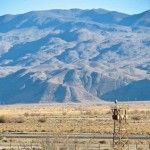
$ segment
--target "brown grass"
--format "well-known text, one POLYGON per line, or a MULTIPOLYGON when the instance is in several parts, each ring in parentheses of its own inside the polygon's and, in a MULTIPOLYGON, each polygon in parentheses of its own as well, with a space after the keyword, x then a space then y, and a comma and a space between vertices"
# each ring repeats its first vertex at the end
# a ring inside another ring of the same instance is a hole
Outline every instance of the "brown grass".
MULTIPOLYGON (((97 133, 104 134, 112 134, 113 130, 113 124, 111 110, 110 111, 111 105, 109 104, 88 104, 84 105, 78 104, 74 105, 70 104, 68 105, 26 105, 10 106, 6 106, 0 107, 0 124, 1 122, 0 131, 3 132, 39 132, 62 133, 89 133, 93 134, 97 133)), ((138 103, 140 104, 129 104, 130 108, 128 112, 129 119, 129 127, 128 125, 129 134, 150 134, 150 104, 144 104, 138 103)))

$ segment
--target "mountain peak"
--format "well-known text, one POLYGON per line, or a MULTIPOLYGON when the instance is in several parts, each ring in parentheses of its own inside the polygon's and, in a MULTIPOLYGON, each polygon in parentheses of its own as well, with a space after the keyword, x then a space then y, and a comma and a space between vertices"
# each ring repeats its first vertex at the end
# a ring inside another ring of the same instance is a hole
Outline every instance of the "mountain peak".
POLYGON ((132 15, 123 19, 120 23, 121 25, 132 26, 139 26, 150 27, 150 10, 144 12, 143 13, 132 15))

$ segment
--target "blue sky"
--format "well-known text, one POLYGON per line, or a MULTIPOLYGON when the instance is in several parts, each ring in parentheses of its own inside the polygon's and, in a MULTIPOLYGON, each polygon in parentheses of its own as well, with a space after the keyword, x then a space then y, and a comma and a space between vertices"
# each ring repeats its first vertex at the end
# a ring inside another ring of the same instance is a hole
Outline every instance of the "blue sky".
POLYGON ((59 9, 64 9, 77 8, 84 9, 101 8, 109 10, 113 10, 130 14, 136 14, 150 9, 150 0, 0 0, 0 15, 9 14, 17 14, 24 13, 29 11, 38 10, 59 9))

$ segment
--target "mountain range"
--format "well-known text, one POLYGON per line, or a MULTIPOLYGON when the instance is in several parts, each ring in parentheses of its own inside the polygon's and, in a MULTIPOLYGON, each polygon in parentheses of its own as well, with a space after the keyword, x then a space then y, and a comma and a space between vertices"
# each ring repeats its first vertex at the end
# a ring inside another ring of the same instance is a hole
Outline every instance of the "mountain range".
POLYGON ((122 101, 150 101, 150 14, 150 10, 144 12, 139 14, 130 15, 114 11, 110 11, 102 9, 86 9, 88 10, 75 9, 65 10, 55 9, 53 10, 37 11, 29 12, 24 14, 14 15, 9 14, 0 16, 0 104, 33 103, 42 103, 57 102, 61 103, 74 102, 88 102, 111 101, 117 100, 122 101))

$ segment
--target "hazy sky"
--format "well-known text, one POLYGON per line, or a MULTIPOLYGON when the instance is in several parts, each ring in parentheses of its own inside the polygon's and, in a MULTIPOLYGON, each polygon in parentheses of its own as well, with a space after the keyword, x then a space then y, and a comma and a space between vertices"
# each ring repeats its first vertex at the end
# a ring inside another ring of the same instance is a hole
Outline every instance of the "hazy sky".
POLYGON ((37 10, 59 9, 63 9, 78 8, 84 9, 101 8, 109 10, 113 10, 126 13, 131 14, 141 13, 142 12, 150 9, 150 0, 0 0, 0 15, 7 14, 18 14, 30 11, 37 10))

